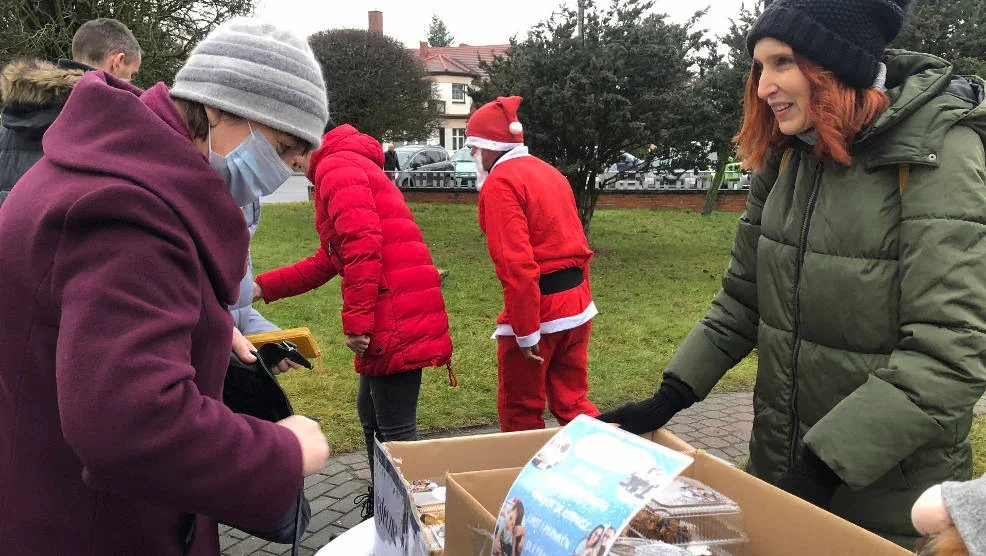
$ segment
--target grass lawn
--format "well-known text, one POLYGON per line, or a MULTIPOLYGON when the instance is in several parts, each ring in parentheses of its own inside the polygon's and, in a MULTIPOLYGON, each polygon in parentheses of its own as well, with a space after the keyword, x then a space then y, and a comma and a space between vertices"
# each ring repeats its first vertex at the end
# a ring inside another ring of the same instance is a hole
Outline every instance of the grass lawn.
POLYGON ((974 453, 974 464, 973 477, 979 477, 986 473, 986 416, 980 416, 975 418, 970 435, 974 453))
MULTIPOLYGON (((738 215, 718 212, 707 218, 687 211, 600 210, 594 218, 591 245, 596 253, 592 268, 592 287, 601 314, 594 320, 590 359, 590 398, 603 410, 625 401, 652 395, 659 381, 659 375, 674 350, 704 312, 720 286, 721 273, 726 266, 738 215)), ((412 209, 430 247, 436 266, 450 271, 443 288, 455 347, 453 362, 460 387, 450 389, 444 368, 425 371, 418 414, 422 431, 496 422, 496 395, 495 342, 490 339, 496 317, 502 307, 502 294, 477 223, 473 205, 413 204, 412 209)), ((355 408, 357 377, 352 368, 352 353, 345 347, 340 320, 340 296, 338 278, 311 293, 256 307, 268 318, 281 327, 309 326, 322 349, 326 372, 292 372, 280 377, 298 412, 319 418, 335 452, 361 448, 363 439, 355 408)), ((255 272, 262 272, 311 255, 318 244, 310 204, 264 206, 262 221, 252 246, 255 272)), ((719 389, 736 391, 752 389, 756 362, 750 357, 724 377, 719 389)))
MULTIPOLYGON (((598 210, 593 222, 591 245, 596 254, 592 268, 593 294, 601 313, 594 321, 590 354, 590 398, 602 409, 653 394, 662 369, 695 322, 703 315, 720 286, 721 274, 727 264, 738 214, 718 212, 707 218, 685 210, 598 210)), ((455 347, 453 362, 460 387, 450 389, 444 368, 425 370, 417 421, 422 431, 496 422, 496 393, 495 342, 490 339, 495 319, 502 307, 502 295, 471 205, 412 204, 412 209, 428 243, 437 266, 450 271, 443 288, 455 347)), ((292 371, 280 377, 297 412, 319 418, 335 453, 362 448, 363 439, 354 403, 358 378, 352 368, 352 353, 346 348, 341 330, 338 277, 316 291, 268 305, 256 304, 261 312, 280 327, 309 326, 323 351, 325 373, 292 371)), ((252 248, 257 273, 312 255, 317 245, 311 204, 266 205, 252 248)), ((754 354, 728 373, 716 388, 723 391, 752 390, 756 365, 754 354)), ((971 436, 976 452, 975 477, 986 471, 986 417, 976 418, 971 436)))

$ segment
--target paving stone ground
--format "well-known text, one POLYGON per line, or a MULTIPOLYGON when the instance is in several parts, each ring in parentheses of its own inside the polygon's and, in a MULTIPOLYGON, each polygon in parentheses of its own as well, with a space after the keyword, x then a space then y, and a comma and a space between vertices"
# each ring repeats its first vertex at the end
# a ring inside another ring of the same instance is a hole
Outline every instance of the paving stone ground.
MULTIPOLYGON (((355 496, 365 491, 368 484, 369 472, 366 456, 364 452, 349 452, 332 457, 322 471, 305 479, 305 490, 311 505, 312 517, 308 532, 302 539, 300 554, 310 556, 327 543, 331 534, 344 532, 360 522, 359 510, 352 501, 355 496)), ((712 394, 705 400, 679 413, 667 424, 670 430, 690 444, 720 458, 736 463, 748 457, 748 445, 753 421, 752 392, 712 394)), ((290 554, 291 546, 266 542, 229 527, 220 527, 220 545, 222 554, 232 556, 258 556, 290 554)), ((421 438, 451 437, 498 432, 498 428, 491 426, 423 433, 421 438)), ((986 398, 976 404, 976 415, 986 414, 986 398)), ((557 422, 549 421, 546 426, 557 426, 557 422)))

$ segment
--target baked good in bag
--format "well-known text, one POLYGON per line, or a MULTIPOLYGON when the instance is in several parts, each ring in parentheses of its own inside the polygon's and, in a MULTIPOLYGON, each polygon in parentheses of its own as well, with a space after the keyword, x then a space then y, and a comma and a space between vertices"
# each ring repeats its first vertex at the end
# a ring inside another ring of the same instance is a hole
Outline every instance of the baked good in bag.
POLYGON ((622 535, 627 538, 652 540, 695 550, 712 547, 715 554, 723 553, 722 546, 745 542, 748 538, 743 530, 741 510, 737 504, 719 492, 696 480, 688 477, 676 477, 671 484, 660 490, 632 520, 622 535))
POLYGON ((632 519, 625 535, 632 538, 643 538, 661 541, 670 544, 680 545, 689 543, 694 539, 690 525, 677 518, 669 518, 656 515, 649 504, 632 519))

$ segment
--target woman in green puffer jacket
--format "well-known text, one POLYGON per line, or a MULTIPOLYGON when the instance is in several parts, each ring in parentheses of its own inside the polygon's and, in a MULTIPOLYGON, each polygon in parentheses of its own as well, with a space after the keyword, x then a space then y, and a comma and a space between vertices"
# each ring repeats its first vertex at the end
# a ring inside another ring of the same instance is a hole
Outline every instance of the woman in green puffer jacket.
POLYGON ((986 167, 982 138, 986 130, 982 79, 954 77, 950 64, 934 56, 884 49, 901 27, 907 0, 774 0, 754 24, 747 43, 755 62, 747 87, 744 124, 737 138, 739 153, 755 173, 720 294, 668 363, 660 390, 649 400, 626 405, 599 417, 638 432, 658 428, 681 409, 706 396, 724 373, 756 347, 760 349, 748 472, 905 546, 912 546, 917 536, 908 514, 919 494, 934 483, 971 478, 971 450, 967 439, 975 404, 986 388, 986 167))

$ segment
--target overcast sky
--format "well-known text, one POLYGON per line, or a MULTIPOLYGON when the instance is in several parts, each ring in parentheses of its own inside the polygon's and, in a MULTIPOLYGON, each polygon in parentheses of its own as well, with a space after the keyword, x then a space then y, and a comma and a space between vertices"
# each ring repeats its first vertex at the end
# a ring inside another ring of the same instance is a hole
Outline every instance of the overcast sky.
MULTIPOLYGON (((443 19, 455 39, 453 44, 466 43, 474 45, 507 43, 513 34, 525 39, 527 30, 535 24, 547 18, 562 5, 576 6, 575 0, 497 0, 493 1, 471 0, 448 1, 422 0, 258 0, 257 15, 306 36, 318 31, 333 28, 367 28, 369 10, 383 11, 384 32, 409 46, 417 46, 419 41, 426 39, 426 31, 433 13, 443 19)), ((703 21, 703 26, 715 33, 723 33, 728 27, 728 21, 738 13, 743 0, 656 0, 654 11, 668 13, 673 21, 683 22, 698 9, 708 5, 711 11, 703 21)), ((599 0, 598 5, 609 6, 609 0, 599 0)), ((752 0, 747 0, 747 5, 752 5, 752 0)))

